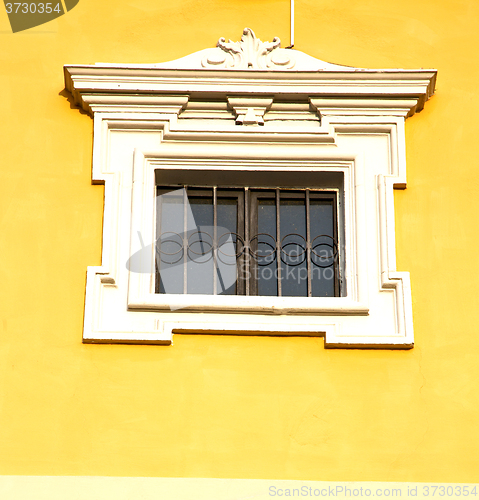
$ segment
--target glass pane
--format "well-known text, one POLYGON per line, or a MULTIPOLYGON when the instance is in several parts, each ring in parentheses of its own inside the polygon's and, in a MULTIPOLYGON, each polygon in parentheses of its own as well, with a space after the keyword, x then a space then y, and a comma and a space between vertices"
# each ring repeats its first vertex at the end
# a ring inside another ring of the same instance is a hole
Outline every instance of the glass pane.
MULTIPOLYGON (((256 240, 251 241, 256 249, 256 265, 255 272, 257 277, 258 291, 258 295, 267 296, 277 296, 277 275, 276 252, 276 203, 274 199, 268 199, 260 198, 258 201, 258 234, 256 240)), ((274 191, 271 195, 274 196, 274 191)))
POLYGON ((237 238, 238 202, 237 198, 226 198, 220 197, 222 192, 217 192, 217 236, 218 240, 217 265, 217 294, 230 295, 235 295, 237 291, 236 283, 237 277, 236 264, 237 266, 236 254, 241 248, 241 241, 237 242, 237 238))
POLYGON ((307 273, 306 250, 306 216, 305 199, 289 198, 282 192, 280 204, 280 225, 281 241, 282 245, 281 250, 281 276, 282 296, 307 296, 307 273))
POLYGON ((196 228, 188 231, 188 250, 187 273, 187 294, 213 294, 213 271, 214 267, 213 252, 213 220, 213 199, 212 190, 205 190, 205 196, 188 195, 188 200, 196 226, 196 228))
POLYGON ((157 196, 157 230, 156 261, 157 269, 160 275, 159 292, 164 293, 179 294, 183 293, 183 263, 184 259, 183 238, 184 212, 184 190, 158 189, 157 196))
MULTIPOLYGON (((185 272, 187 277, 187 294, 214 294, 215 258, 213 188, 187 188, 188 198, 185 229, 184 198, 185 190, 164 187, 157 190, 157 268, 159 275, 157 290, 161 293, 183 293, 185 272)), ((252 292, 264 296, 278 296, 277 241, 279 236, 282 296, 299 296, 306 297, 308 292, 305 191, 280 191, 280 236, 277 235, 277 218, 276 195, 275 190, 254 190, 252 194, 253 213, 257 211, 257 218, 250 227, 251 257, 250 264, 253 275, 252 292)), ((239 202, 242 197, 242 190, 224 188, 217 190, 216 293, 230 295, 244 292, 241 266, 243 262, 244 208, 239 202)), ((334 239, 336 230, 334 194, 326 197, 312 191, 310 195, 311 291, 313 297, 333 297, 337 291, 337 243, 334 239)))
POLYGON ((317 297, 335 297, 335 260, 337 257, 337 247, 334 238, 334 211, 333 200, 310 199, 310 230, 312 247, 311 254, 312 288, 312 296, 317 297))

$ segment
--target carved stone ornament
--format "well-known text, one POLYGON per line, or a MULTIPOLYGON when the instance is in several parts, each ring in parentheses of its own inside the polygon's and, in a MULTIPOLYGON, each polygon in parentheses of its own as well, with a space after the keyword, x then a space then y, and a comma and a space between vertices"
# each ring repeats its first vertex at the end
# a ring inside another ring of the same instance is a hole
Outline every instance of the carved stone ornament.
POLYGON ((243 69, 290 69, 296 64, 293 55, 289 50, 280 48, 280 39, 276 36, 272 42, 262 42, 250 28, 244 28, 240 42, 226 41, 224 37, 220 38, 217 44, 217 48, 210 51, 202 60, 202 66, 207 68, 209 67, 243 69))
MULTIPOLYGON (((337 71, 346 72, 363 71, 363 69, 334 64, 318 59, 298 50, 280 48, 280 38, 274 37, 272 42, 262 42, 250 28, 245 28, 240 41, 234 42, 221 37, 217 42, 216 47, 206 48, 173 61, 151 64, 128 64, 132 68, 155 68, 179 70, 183 69, 234 70, 277 71, 294 70, 295 72, 302 71, 337 71)), ((108 64, 102 63, 103 66, 117 66, 114 64, 108 64)))

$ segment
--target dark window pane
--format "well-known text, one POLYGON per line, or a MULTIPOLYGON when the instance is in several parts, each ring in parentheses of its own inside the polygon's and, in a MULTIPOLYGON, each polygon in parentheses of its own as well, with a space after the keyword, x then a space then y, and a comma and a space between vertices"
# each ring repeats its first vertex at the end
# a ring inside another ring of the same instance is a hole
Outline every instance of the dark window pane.
POLYGON ((237 241, 238 237, 237 235, 238 231, 237 225, 238 215, 238 198, 231 198, 221 197, 222 192, 218 192, 217 197, 217 239, 218 243, 217 262, 217 294, 228 295, 236 295, 237 291, 236 286, 237 277, 236 266, 237 264, 236 253, 242 249, 242 241, 237 241))
POLYGON ((213 294, 213 271, 214 267, 213 252, 213 223, 214 219, 213 210, 213 197, 212 190, 205 190, 204 196, 192 196, 188 195, 188 200, 194 220, 197 228, 188 232, 188 251, 187 274, 187 294, 213 294))
MULTIPOLYGON (((269 296, 277 296, 278 292, 277 281, 276 242, 276 204, 275 199, 258 198, 258 221, 257 236, 252 245, 256 252, 256 265, 255 272, 258 282, 258 295, 269 296)), ((274 192, 271 192, 271 196, 274 196, 274 192)))
POLYGON ((184 270, 183 266, 184 254, 183 244, 184 196, 184 190, 159 189, 157 196, 157 211, 158 215, 157 224, 157 242, 156 246, 157 268, 160 277, 159 288, 159 293, 164 293, 179 294, 183 293, 183 276, 184 270))
POLYGON ((311 246, 312 296, 317 297, 331 297, 335 296, 335 284, 336 280, 335 271, 335 259, 337 256, 337 247, 334 238, 334 209, 333 200, 310 199, 310 222, 311 246))
POLYGON ((281 255, 281 276, 282 296, 307 296, 306 228, 306 212, 304 199, 288 198, 286 194, 281 194, 280 209, 281 255))

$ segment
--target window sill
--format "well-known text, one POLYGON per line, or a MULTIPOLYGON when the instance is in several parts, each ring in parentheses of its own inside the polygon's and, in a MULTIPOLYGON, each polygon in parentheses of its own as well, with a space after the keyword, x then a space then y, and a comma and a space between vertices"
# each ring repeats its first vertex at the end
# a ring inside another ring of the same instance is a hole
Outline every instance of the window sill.
POLYGON ((250 296, 227 296, 164 294, 149 294, 143 297, 133 298, 128 301, 128 309, 155 310, 172 310, 208 312, 227 312, 241 314, 245 313, 293 315, 298 314, 335 314, 365 315, 369 313, 369 306, 351 300, 345 297, 324 297, 318 298, 306 297, 272 297, 250 296))

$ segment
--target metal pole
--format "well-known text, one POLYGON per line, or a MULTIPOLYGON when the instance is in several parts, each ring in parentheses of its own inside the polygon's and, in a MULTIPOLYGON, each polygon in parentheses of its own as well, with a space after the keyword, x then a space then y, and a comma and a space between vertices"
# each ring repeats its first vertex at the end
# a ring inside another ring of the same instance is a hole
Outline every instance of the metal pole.
POLYGON ((294 46, 294 0, 290 0, 290 44, 287 48, 293 48, 294 46))

